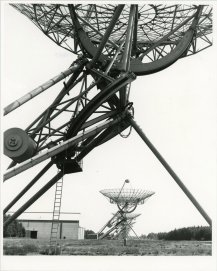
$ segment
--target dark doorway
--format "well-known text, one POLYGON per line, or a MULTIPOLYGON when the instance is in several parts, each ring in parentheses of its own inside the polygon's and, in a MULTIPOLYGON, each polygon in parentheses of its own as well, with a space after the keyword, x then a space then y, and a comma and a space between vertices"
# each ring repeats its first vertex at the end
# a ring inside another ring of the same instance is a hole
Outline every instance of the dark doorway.
POLYGON ((31 231, 30 234, 30 238, 35 239, 37 239, 37 231, 31 231))

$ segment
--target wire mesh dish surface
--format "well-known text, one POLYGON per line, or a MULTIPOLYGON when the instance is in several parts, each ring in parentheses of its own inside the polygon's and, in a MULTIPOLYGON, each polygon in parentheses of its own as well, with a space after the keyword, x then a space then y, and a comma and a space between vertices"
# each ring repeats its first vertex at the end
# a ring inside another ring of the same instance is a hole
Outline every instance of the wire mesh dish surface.
MULTIPOLYGON (((150 5, 147 4, 143 5, 138 5, 137 18, 136 27, 137 25, 137 53, 141 53, 154 44, 154 43, 159 42, 158 46, 163 46, 160 53, 163 54, 167 46, 171 47, 176 46, 178 40, 182 38, 191 25, 197 11, 197 5, 162 5, 164 4, 150 5), (167 38, 162 40, 162 36, 167 38)), ((76 30, 71 18, 69 9, 67 4, 10 4, 27 17, 46 35, 58 45, 75 54, 79 53, 74 46, 74 40, 76 30)), ((99 44, 109 25, 117 5, 111 4, 103 4, 99 5, 93 4, 76 4, 74 8, 79 23, 89 38, 95 45, 99 44)), ((200 18, 197 23, 197 30, 194 38, 201 41, 200 48, 196 49, 197 52, 211 45, 210 41, 207 37, 212 31, 212 6, 205 5, 201 11, 200 18)), ((130 11, 130 5, 124 5, 124 9, 119 18, 110 37, 110 42, 109 46, 116 47, 125 39, 130 11)), ((188 55, 195 53, 195 46, 192 50, 188 50, 188 55)))
POLYGON ((119 189, 107 189, 99 191, 103 194, 103 195, 109 199, 111 203, 116 204, 123 204, 127 203, 132 204, 134 203, 139 204, 143 204, 145 200, 154 194, 154 193, 155 192, 146 190, 138 189, 122 189, 122 190, 118 188, 119 189))

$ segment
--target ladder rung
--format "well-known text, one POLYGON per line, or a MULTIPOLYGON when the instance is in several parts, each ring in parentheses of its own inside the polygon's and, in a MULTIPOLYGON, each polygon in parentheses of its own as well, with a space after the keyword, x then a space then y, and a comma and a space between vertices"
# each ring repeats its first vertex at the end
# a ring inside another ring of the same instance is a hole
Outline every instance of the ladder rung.
POLYGON ((55 198, 54 202, 53 213, 53 219, 51 227, 50 242, 50 246, 56 246, 57 242, 58 234, 59 230, 59 226, 60 222, 59 223, 61 205, 62 193, 63 184, 63 180, 61 178, 56 184, 55 198))

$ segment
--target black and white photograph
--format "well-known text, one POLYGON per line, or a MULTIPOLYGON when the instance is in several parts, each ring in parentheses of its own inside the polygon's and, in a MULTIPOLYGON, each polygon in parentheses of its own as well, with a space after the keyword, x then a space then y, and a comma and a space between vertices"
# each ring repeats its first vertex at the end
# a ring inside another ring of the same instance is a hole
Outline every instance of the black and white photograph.
POLYGON ((217 267, 216 259, 217 129, 217 88, 216 1, 61 1, 1 1, 1 184, 1 271, 49 270, 116 271, 140 270, 149 271, 173 270, 198 271, 215 271, 217 267))

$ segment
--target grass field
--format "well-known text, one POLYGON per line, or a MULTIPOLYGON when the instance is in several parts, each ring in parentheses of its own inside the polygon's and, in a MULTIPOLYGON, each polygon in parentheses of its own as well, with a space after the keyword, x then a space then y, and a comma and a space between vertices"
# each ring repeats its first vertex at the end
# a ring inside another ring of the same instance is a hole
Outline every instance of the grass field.
MULTIPOLYGON (((212 251, 212 246, 211 242, 207 241, 179 241, 145 240, 127 240, 127 246, 123 247, 123 241, 119 240, 60 240, 59 247, 56 254, 63 255, 90 255, 94 256, 99 255, 116 255, 151 256, 171 256, 206 255, 211 255, 212 251)), ((48 240, 33 239, 19 238, 4 238, 4 255, 48 255, 49 253, 48 240)))

